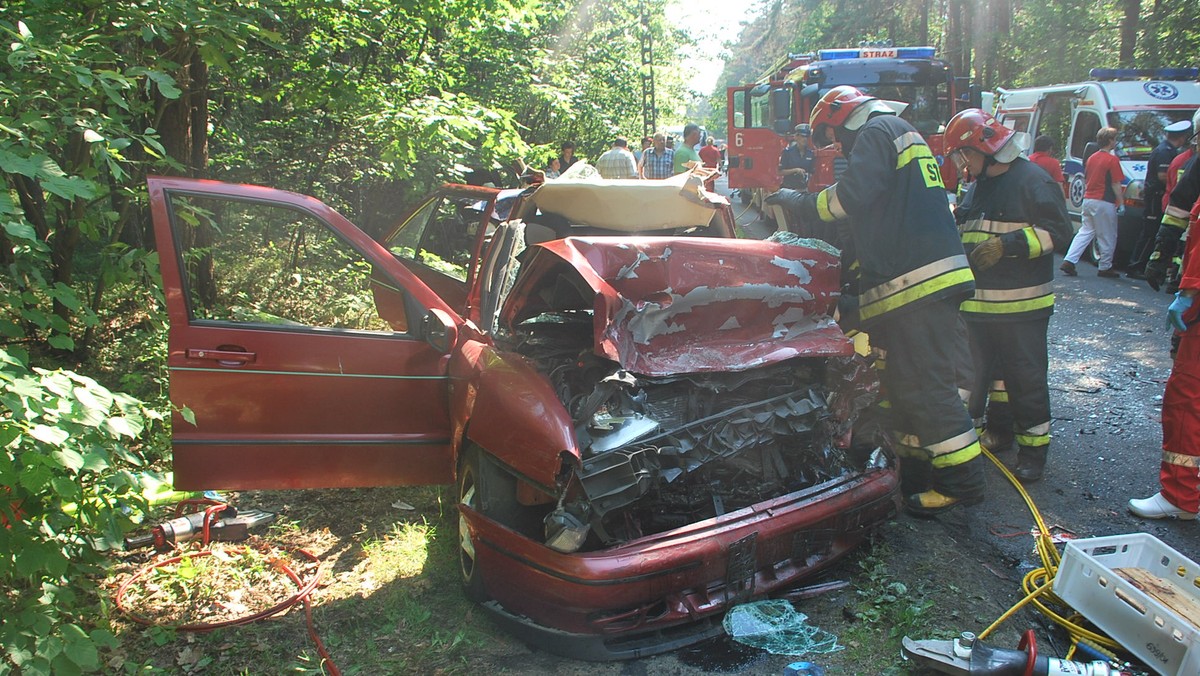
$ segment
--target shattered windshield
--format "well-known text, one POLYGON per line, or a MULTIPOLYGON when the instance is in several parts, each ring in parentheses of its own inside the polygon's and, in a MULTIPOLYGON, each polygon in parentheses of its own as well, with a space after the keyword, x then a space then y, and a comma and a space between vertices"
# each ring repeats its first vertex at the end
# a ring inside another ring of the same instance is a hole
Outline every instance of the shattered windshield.
POLYGON ((1121 159, 1140 160, 1148 159, 1151 152, 1165 137, 1164 128, 1173 123, 1184 120, 1190 121, 1195 111, 1185 109, 1181 110, 1177 109, 1167 110, 1159 109, 1108 113, 1108 123, 1119 130, 1117 142, 1117 154, 1121 159))

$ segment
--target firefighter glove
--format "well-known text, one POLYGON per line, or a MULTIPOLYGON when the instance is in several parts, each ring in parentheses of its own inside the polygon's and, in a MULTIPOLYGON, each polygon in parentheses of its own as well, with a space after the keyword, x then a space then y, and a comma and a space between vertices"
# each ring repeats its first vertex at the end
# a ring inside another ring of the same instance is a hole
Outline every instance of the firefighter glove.
POLYGON ((979 271, 987 270, 998 262, 1004 253, 1004 245, 1001 239, 993 236, 982 242, 972 250, 969 258, 972 267, 979 271))
POLYGON ((1193 297, 1182 295, 1182 292, 1177 292, 1174 300, 1170 305, 1167 312, 1167 327, 1183 332, 1187 330, 1187 326, 1183 318, 1183 314, 1193 305, 1193 297))

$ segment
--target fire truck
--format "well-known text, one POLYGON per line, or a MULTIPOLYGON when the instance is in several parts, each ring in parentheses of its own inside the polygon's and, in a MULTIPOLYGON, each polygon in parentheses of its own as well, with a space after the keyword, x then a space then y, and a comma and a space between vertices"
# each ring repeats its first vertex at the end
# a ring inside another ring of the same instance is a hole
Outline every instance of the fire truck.
MULTIPOLYGON (((797 124, 808 122, 811 110, 822 95, 837 85, 852 85, 878 98, 907 102, 909 107, 902 116, 923 134, 942 167, 944 183, 950 188, 957 183, 952 163, 943 163, 942 130, 951 117, 961 109, 979 106, 979 91, 965 78, 956 78, 949 64, 937 58, 933 47, 901 47, 867 44, 858 48, 820 50, 815 54, 789 54, 774 65, 756 83, 727 88, 728 148, 728 179, 730 188, 738 190, 743 199, 778 189, 782 180, 777 167, 786 136, 797 124)), ((813 138, 816 161, 807 187, 813 192, 832 184, 845 166, 837 146, 818 148, 813 138)))

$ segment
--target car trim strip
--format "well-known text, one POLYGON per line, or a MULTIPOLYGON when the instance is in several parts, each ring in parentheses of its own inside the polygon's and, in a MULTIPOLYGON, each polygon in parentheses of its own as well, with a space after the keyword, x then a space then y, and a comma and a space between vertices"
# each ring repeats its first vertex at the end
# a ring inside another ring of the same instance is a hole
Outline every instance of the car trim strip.
POLYGON ((259 370, 239 368, 169 367, 169 371, 211 372, 233 374, 282 375, 365 378, 409 380, 449 380, 449 375, 404 375, 382 374, 332 373, 297 371, 285 371, 259 370))
POLYGON ((326 439, 296 439, 274 440, 228 438, 230 439, 193 439, 172 437, 172 445, 215 445, 272 446, 316 445, 342 446, 347 445, 401 445, 405 446, 420 445, 436 446, 450 444, 450 438, 394 439, 358 439, 348 438, 326 439))

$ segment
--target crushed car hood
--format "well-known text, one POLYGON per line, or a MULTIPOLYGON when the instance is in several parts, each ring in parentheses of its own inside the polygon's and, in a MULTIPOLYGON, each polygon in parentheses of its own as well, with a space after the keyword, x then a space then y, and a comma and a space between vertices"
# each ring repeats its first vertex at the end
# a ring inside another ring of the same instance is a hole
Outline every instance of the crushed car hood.
POLYGON ((595 354, 618 362, 625 370, 651 376, 722 371, 740 371, 800 356, 811 357, 849 355, 854 349, 830 315, 839 295, 839 259, 824 249, 766 241, 707 238, 570 237, 531 246, 502 313, 502 323, 510 330, 523 321, 555 321, 555 316, 591 311, 593 317, 595 354))

